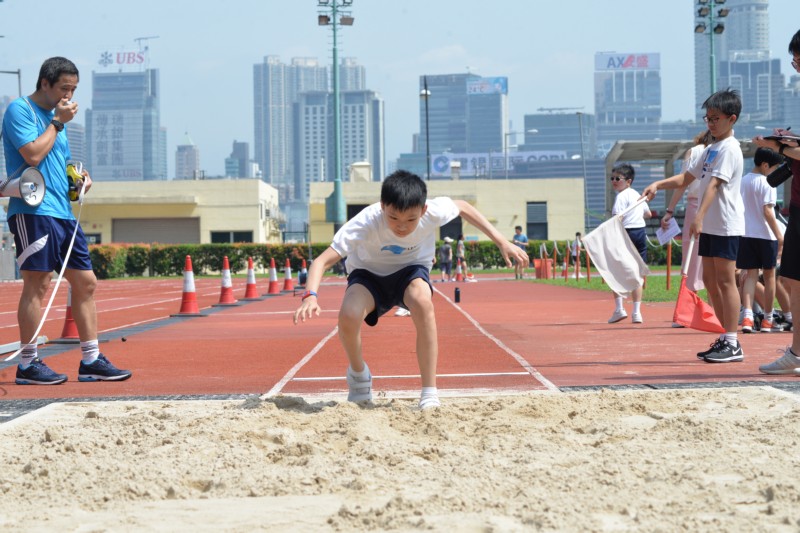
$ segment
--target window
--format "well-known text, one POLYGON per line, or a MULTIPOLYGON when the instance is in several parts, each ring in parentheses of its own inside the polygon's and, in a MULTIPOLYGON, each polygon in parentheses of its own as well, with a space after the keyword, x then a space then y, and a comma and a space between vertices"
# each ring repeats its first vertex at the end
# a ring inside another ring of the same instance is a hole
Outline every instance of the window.
POLYGON ((547 208, 547 202, 527 202, 527 217, 526 234, 529 239, 534 240, 544 240, 548 239, 547 208))
POLYGON ((211 231, 211 243, 253 243, 253 231, 211 231))

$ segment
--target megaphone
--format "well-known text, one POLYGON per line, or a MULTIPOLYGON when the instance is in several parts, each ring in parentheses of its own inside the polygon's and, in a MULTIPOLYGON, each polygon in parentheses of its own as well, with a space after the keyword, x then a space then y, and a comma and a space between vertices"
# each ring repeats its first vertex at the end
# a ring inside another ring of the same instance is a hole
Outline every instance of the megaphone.
POLYGON ((23 171, 19 178, 9 179, 4 182, 0 183, 0 197, 14 197, 22 199, 25 203, 32 207, 36 207, 42 203, 46 190, 44 177, 38 169, 34 167, 29 167, 23 171))

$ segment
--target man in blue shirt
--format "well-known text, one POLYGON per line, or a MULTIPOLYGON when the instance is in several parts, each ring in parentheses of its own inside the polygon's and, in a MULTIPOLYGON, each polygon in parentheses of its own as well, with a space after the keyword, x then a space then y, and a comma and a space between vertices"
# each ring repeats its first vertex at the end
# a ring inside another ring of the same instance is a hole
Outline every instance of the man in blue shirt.
MULTIPOLYGON (((64 57, 53 57, 45 61, 41 67, 34 94, 16 99, 10 104, 3 118, 2 133, 7 175, 13 179, 28 167, 37 167, 45 179, 46 191, 42 204, 33 207, 17 197, 9 199, 8 224, 14 236, 23 285, 18 311, 22 350, 16 376, 16 384, 54 385, 66 382, 67 376, 53 371, 39 358, 35 335, 42 318, 42 302, 49 288, 53 270, 60 270, 66 261, 64 275, 72 289, 72 311, 81 342, 82 358, 78 373, 79 381, 120 381, 131 377, 131 372, 115 368, 99 351, 94 293, 97 281, 93 272, 88 247, 83 232, 72 213, 69 194, 70 181, 66 169, 71 155, 64 126, 77 115, 78 104, 71 101, 79 81, 79 73, 74 63, 64 57), (75 237, 72 251, 67 255, 73 233, 75 237)), ((82 171, 87 191, 91 184, 91 179, 87 171, 82 171)))
MULTIPOLYGON (((513 238, 513 243, 523 250, 527 252, 527 248, 529 240, 527 236, 522 233, 522 227, 518 225, 515 228, 515 234, 513 238)), ((527 265, 515 260, 514 264, 515 266, 515 279, 524 279, 524 272, 527 265)))

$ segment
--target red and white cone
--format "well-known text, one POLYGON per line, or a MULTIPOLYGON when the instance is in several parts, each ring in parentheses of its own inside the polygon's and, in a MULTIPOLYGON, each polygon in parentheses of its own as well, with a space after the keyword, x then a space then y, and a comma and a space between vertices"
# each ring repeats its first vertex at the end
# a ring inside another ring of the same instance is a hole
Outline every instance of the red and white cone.
POLYGON ((287 257, 285 265, 285 276, 283 288, 283 291, 294 291, 294 286, 292 278, 290 259, 287 257))
POLYGON ((274 257, 270 259, 269 279, 268 294, 279 294, 281 291, 277 276, 276 266, 275 264, 274 257))
POLYGON ((194 280, 191 258, 188 254, 185 261, 183 291, 181 305, 179 313, 170 315, 174 317, 187 316, 204 316, 199 311, 194 280))
POLYGON ((243 299, 248 300, 254 299, 258 299, 259 295, 257 289, 252 257, 248 257, 248 265, 247 276, 246 291, 243 299))
POLYGON ((229 260, 227 256, 224 256, 223 261, 221 287, 220 298, 218 303, 214 305, 221 306, 237 305, 237 300, 233 297, 232 281, 230 271, 229 260))
POLYGON ((457 258, 457 264, 455 281, 460 282, 464 281, 461 264, 461 258, 457 258))
POLYGON ((60 340, 67 340, 79 342, 79 336, 77 328, 72 315, 71 304, 72 306, 72 291, 71 286, 68 287, 66 312, 65 321, 61 334, 60 340))

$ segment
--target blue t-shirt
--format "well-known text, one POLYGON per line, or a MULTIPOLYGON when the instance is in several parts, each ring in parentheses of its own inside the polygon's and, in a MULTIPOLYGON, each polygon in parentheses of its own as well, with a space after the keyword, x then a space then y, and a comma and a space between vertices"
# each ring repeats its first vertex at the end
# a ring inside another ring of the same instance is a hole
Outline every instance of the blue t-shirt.
MULTIPOLYGON (((74 217, 68 195, 69 186, 66 171, 66 162, 71 158, 65 129, 58 134, 53 147, 38 167, 45 179, 46 191, 42 204, 35 207, 27 205, 24 201, 18 198, 9 198, 8 217, 19 213, 49 216, 73 221, 74 217)), ((6 164, 6 174, 10 177, 18 177, 22 170, 28 167, 19 151, 21 147, 35 140, 43 133, 54 117, 54 112, 45 110, 29 99, 25 98, 18 98, 9 105, 3 118, 2 135, 6 164)))
POLYGON ((522 234, 515 234, 513 239, 517 241, 516 245, 523 250, 526 250, 526 246, 517 243, 527 243, 529 242, 528 237, 524 234, 520 233, 522 234))

